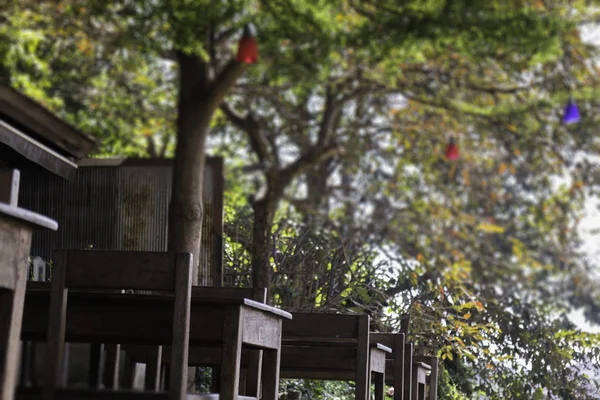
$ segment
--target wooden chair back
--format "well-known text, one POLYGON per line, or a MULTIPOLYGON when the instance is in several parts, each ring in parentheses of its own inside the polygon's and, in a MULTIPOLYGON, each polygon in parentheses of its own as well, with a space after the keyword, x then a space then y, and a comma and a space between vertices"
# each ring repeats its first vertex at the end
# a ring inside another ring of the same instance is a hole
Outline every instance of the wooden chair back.
MULTIPOLYGON (((369 337, 370 317, 365 314, 352 315, 348 314, 314 313, 292 313, 292 320, 283 320, 282 332, 281 377, 315 379, 315 370, 330 370, 337 379, 341 378, 340 369, 354 368, 351 380, 355 380, 355 399, 365 399, 370 391, 369 346, 369 337)), ((330 379, 322 374, 318 379, 330 379)))
POLYGON ((394 386, 394 400, 402 400, 404 388, 404 362, 405 340, 405 333, 376 333, 370 332, 370 339, 371 343, 380 343, 392 349, 392 352, 386 360, 386 382, 394 386))
POLYGON ((247 288, 225 287, 215 287, 193 286, 192 289, 192 298, 201 298, 205 297, 212 298, 245 298, 254 300, 262 303, 266 303, 267 297, 267 288, 247 288))
POLYGON ((113 289, 130 289, 174 292, 173 324, 171 341, 173 358, 177 362, 171 362, 170 378, 171 376, 170 399, 184 399, 187 385, 187 361, 189 338, 190 308, 192 273, 192 255, 186 253, 122 251, 68 250, 54 252, 51 286, 48 331, 47 337, 46 380, 44 387, 44 400, 53 399, 57 388, 61 385, 61 367, 63 363, 68 297, 69 289, 111 289, 110 295, 114 295, 113 289))
POLYGON ((282 343, 298 344, 300 342, 313 342, 326 343, 331 342, 339 344, 347 343, 354 344, 360 342, 368 348, 370 319, 368 315, 364 314, 355 315, 351 314, 311 313, 293 313, 293 320, 284 320, 282 330, 282 343))
POLYGON ((414 356, 413 359, 414 362, 426 364, 430 366, 430 373, 427 379, 427 383, 428 389, 427 388, 428 397, 427 395, 428 400, 437 400, 438 373, 438 358, 434 356, 414 356))

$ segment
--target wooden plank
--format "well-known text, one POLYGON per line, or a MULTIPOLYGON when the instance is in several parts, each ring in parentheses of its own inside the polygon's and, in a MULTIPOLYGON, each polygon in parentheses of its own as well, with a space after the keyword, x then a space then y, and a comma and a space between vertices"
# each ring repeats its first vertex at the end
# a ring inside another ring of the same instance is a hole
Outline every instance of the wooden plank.
POLYGON ((90 136, 78 130, 29 97, 24 95, 16 90, 5 84, 0 84, 0 111, 4 114, 28 129, 42 136, 50 142, 66 151, 72 156, 77 158, 81 158, 95 150, 97 147, 97 141, 90 136))
POLYGON ((370 353, 370 368, 371 372, 377 372, 381 374, 385 375, 386 362, 386 358, 387 352, 376 348, 371 348, 370 353))
POLYGON ((176 277, 175 286, 175 301, 172 324, 172 357, 169 374, 170 384, 169 394, 172 399, 182 399, 186 397, 187 386, 188 349, 189 345, 190 325, 191 290, 193 267, 193 258, 191 254, 178 254, 176 259, 175 272, 176 277))
POLYGON ((394 400, 403 400, 404 384, 404 351, 405 335, 402 333, 371 333, 370 337, 371 343, 377 342, 389 347, 392 349, 392 354, 388 358, 386 373, 386 382, 394 386, 394 400))
POLYGON ((105 368, 103 376, 103 382, 106 388, 119 389, 120 363, 120 345, 116 345, 106 345, 106 349, 105 368))
POLYGON ((279 393, 280 365, 280 357, 281 353, 279 348, 274 350, 263 350, 263 383, 262 400, 277 400, 279 397, 279 393))
POLYGON ((145 379, 144 383, 146 391, 160 391, 160 380, 162 361, 162 346, 153 346, 149 349, 151 349, 152 353, 149 357, 146 363, 145 375, 145 379))
POLYGON ((356 400, 365 400, 369 398, 370 388, 370 381, 371 377, 369 371, 369 343, 370 323, 370 319, 368 315, 358 315, 358 327, 357 355, 355 396, 356 400))
POLYGON ((412 365, 413 351, 413 347, 411 343, 405 343, 404 356, 403 367, 404 365, 404 380, 403 378, 404 386, 404 399, 408 400, 412 400, 412 365))
POLYGON ((92 343, 90 346, 90 353, 88 366, 89 370, 88 375, 88 387, 99 388, 100 386, 100 371, 102 370, 101 365, 101 361, 104 350, 104 345, 99 343, 92 343))
POLYGON ((358 337, 358 315, 350 315, 326 313, 293 313, 293 320, 283 320, 283 339, 301 339, 316 338, 325 339, 329 338, 336 339, 344 339, 344 338, 356 340, 358 337))
POLYGON ((18 204, 19 187, 20 177, 20 171, 16 169, 12 169, 0 168, 0 202, 6 203, 16 207, 18 204))
POLYGON ((382 373, 376 373, 375 376, 375 400, 385 400, 385 374, 384 372, 382 373))
MULTIPOLYGON (((394 387, 394 400, 402 400, 402 396, 404 392, 404 385, 407 384, 404 380, 404 366, 405 338, 405 334, 401 333, 401 334, 394 335, 393 358, 394 362, 394 369, 392 374, 392 378, 394 387)), ((387 371, 386 374, 387 377, 387 371)))
MULTIPOLYGON (((282 372, 288 370, 310 369, 315 370, 347 371, 356 372, 357 364, 356 348, 332 347, 324 347, 312 346, 308 347, 302 346, 282 346, 281 365, 282 372)), ((291 376, 286 373, 285 377, 291 376)))
POLYGON ((116 251, 88 250, 68 250, 68 257, 69 268, 66 276, 65 287, 96 289, 121 288, 147 290, 157 290, 172 291, 175 285, 175 272, 174 267, 176 254, 171 252, 116 251))
POLYGON ((12 206, 4 203, 0 203, 0 215, 4 215, 5 217, 9 217, 29 225, 34 228, 43 228, 56 231, 58 228, 58 224, 53 220, 42 215, 17 207, 12 206))
POLYGON ((255 294, 254 288, 243 288, 221 287, 214 287, 192 286, 192 298, 196 299, 201 298, 228 298, 245 299, 243 298, 253 299, 255 294))
POLYGON ((428 395, 430 400, 437 400, 438 370, 438 358, 434 356, 413 356, 413 361, 417 363, 423 363, 430 367, 430 372, 428 380, 428 395))
POLYGON ((65 340, 66 314, 67 306, 67 290, 65 286, 67 263, 67 253, 64 251, 55 251, 53 258, 53 271, 48 322, 47 344, 46 355, 46 373, 42 398, 44 400, 53 400, 57 389, 61 382, 63 360, 65 340))
POLYGON ((67 179, 71 180, 75 178, 77 170, 77 166, 72 161, 38 141, 18 130, 13 126, 0 119, 0 144, 4 144, 8 147, 28 160, 33 162, 53 173, 67 179))
POLYGON ((221 368, 220 391, 220 400, 236 400, 238 395, 239 385, 239 379, 242 339, 241 325, 243 309, 240 307, 229 307, 226 311, 225 317, 223 321, 223 346, 221 368))
POLYGON ((242 324, 243 343, 263 348, 278 349, 281 342, 281 320, 278 316, 270 314, 251 308, 244 308, 242 324))

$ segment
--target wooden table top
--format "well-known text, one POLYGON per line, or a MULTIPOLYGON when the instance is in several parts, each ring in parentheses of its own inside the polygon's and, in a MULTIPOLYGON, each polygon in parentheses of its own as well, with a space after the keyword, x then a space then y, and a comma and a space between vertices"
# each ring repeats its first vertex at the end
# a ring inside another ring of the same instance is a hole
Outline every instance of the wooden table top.
MULTIPOLYGON (((112 293, 108 295, 91 291, 70 291, 68 301, 66 327, 67 341, 90 343, 143 344, 169 344, 173 325, 173 297, 157 293, 152 295, 112 293)), ((230 314, 230 310, 240 309, 245 335, 259 336, 261 341, 274 340, 280 330, 277 326, 283 319, 292 318, 291 314, 273 307, 248 299, 213 298, 201 297, 192 300, 190 319, 190 345, 199 346, 206 345, 210 346, 217 345, 223 341, 225 316, 230 314)), ((49 283, 35 282, 26 292, 22 328, 22 340, 44 341, 47 332, 49 301, 49 283)), ((250 345, 261 346, 254 340, 249 338, 250 345)))
MULTIPOLYGON (((162 302, 175 298, 172 293, 155 293, 149 294, 127 293, 107 293, 100 290, 93 290, 75 289, 69 291, 69 299, 100 299, 123 301, 162 302)), ((289 319, 293 319, 290 313, 269 305, 245 298, 221 297, 194 296, 194 290, 192 290, 192 296, 191 301, 192 305, 197 304, 224 305, 241 305, 279 316, 280 318, 289 319)), ((41 282, 29 281, 27 284, 27 292, 26 296, 49 296, 50 288, 50 282, 41 282)))
POLYGON ((50 218, 44 216, 22 208, 12 206, 8 204, 0 202, 0 216, 6 216, 23 222, 33 226, 35 228, 44 228, 49 229, 55 231, 58 229, 58 223, 50 218))

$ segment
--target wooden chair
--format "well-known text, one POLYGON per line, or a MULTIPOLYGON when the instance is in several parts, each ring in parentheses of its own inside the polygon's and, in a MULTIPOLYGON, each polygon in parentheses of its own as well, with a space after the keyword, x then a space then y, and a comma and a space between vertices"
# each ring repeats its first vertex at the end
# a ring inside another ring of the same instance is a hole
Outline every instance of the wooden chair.
POLYGON ((405 365, 405 350, 412 355, 412 345, 406 348, 404 333, 375 333, 371 332, 370 337, 371 343, 381 343, 391 349, 391 353, 386 360, 386 376, 385 374, 386 384, 394 386, 394 400, 404 400, 404 384, 410 386, 411 373, 408 369, 408 376, 406 376, 405 365))
POLYGON ((371 341, 381 343, 391 348, 392 352, 390 357, 386 361, 386 382, 394 387, 394 400, 411 400, 424 398, 426 391, 428 400, 437 400, 438 361, 436 357, 430 357, 413 355, 413 344, 407 342, 407 338, 410 320, 410 314, 403 314, 400 320, 400 333, 371 333, 370 338, 371 341))
POLYGON ((413 376, 412 381, 413 391, 411 400, 437 400, 438 370, 438 358, 433 356, 413 356, 413 376), (428 370, 430 374, 426 374, 428 370))
MULTIPOLYGON (((164 347, 158 349, 145 346, 128 346, 125 351, 125 387, 129 388, 133 387, 133 377, 136 363, 146 363, 145 390, 157 390, 161 382, 167 387, 169 383, 168 375, 161 378, 162 365, 169 364, 171 357, 171 347, 164 347)), ((267 288, 193 287, 192 287, 192 300, 203 297, 214 298, 248 298, 266 304, 267 296, 267 288)), ((241 392, 246 395, 258 397, 260 382, 262 351, 256 350, 254 351, 244 351, 244 366, 251 366, 245 377, 244 381, 239 383, 242 387, 241 392), (244 388, 248 386, 248 391, 244 388)), ((221 349, 190 347, 188 357, 188 366, 204 366, 213 367, 213 390, 216 390, 221 360, 221 349)), ((106 364, 106 371, 104 375, 109 380, 114 381, 115 358, 106 364)))
POLYGON ((283 328, 281 367, 282 378, 330 380, 355 380, 355 400, 370 399, 371 376, 375 375, 375 390, 376 400, 384 399, 385 371, 385 357, 392 350, 382 344, 369 342, 369 316, 364 314, 358 315, 326 314, 322 313, 293 313, 293 319, 284 321, 283 328))
POLYGON ((17 196, 19 181, 19 174, 17 170, 0 170, 0 399, 13 399, 16 386, 19 356, 20 335, 26 284, 28 272, 28 262, 32 233, 35 228, 43 228, 56 231, 57 227, 56 222, 40 215, 17 207, 17 196))
MULTIPOLYGON (((43 391, 43 400, 58 398, 116 398, 124 394, 112 391, 70 391, 61 387, 61 380, 65 339, 69 290, 73 289, 94 290, 96 298, 102 296, 102 290, 111 290, 106 295, 115 296, 114 289, 150 290, 174 293, 174 304, 172 320, 172 337, 166 339, 172 344, 176 362, 171 363, 170 375, 172 383, 168 394, 161 394, 162 398, 177 400, 186 398, 187 358, 189 335, 192 268, 192 254, 161 252, 106 251, 73 251, 55 251, 51 286, 47 344, 46 369, 47 373, 43 391)), ((95 319, 101 320, 105 323, 97 325, 99 329, 104 328, 114 331, 106 315, 93 315, 95 319)), ((127 395, 149 398, 147 394, 131 392, 127 395)), ((132 336, 131 341, 135 344, 136 338, 132 336)), ((103 333, 95 331, 96 336, 103 333)))

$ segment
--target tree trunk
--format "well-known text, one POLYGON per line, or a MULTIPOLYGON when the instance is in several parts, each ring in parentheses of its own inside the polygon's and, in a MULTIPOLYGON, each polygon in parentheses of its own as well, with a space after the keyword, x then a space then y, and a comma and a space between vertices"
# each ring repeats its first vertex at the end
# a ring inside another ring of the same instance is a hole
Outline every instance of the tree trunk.
POLYGON ((205 156, 205 142, 212 115, 228 93, 244 70, 244 65, 233 60, 229 62, 212 82, 209 80, 208 65, 198 56, 178 52, 179 74, 178 116, 177 123, 177 138, 171 200, 169 208, 168 247, 169 251, 192 253, 194 266, 193 284, 212 285, 211 277, 198 275, 203 212, 202 200, 205 156))
POLYGON ((269 288, 271 279, 271 274, 272 270, 269 259, 270 259, 268 239, 269 241, 273 216, 270 207, 269 195, 258 201, 254 205, 254 219, 253 228, 252 251, 252 275, 253 287, 269 288))
POLYGON ((205 140, 212 113, 206 106, 206 100, 209 95, 198 59, 193 56, 181 55, 179 59, 180 73, 180 83, 178 103, 177 140, 173 173, 172 194, 169 209, 168 246, 170 251, 193 253, 194 266, 193 285, 205 281, 205 277, 198 277, 198 268, 203 212, 202 198, 205 154, 205 140))

